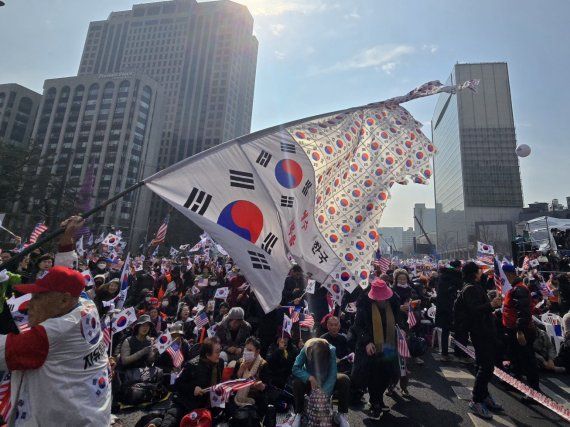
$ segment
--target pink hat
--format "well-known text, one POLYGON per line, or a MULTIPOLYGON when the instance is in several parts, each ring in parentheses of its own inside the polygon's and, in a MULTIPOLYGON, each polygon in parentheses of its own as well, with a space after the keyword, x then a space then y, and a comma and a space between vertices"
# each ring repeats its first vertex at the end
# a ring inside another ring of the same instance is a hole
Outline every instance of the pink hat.
POLYGON ((393 292, 388 286, 385 281, 379 278, 377 278, 371 283, 371 287, 368 296, 371 299, 377 301, 383 301, 387 300, 393 296, 393 292))

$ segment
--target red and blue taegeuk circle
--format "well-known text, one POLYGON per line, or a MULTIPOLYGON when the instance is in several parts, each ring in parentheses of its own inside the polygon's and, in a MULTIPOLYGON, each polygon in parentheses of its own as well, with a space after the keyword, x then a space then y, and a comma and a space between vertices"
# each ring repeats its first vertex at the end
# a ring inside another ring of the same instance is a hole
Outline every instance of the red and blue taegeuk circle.
POLYGON ((104 389, 107 385, 107 379, 105 377, 101 377, 97 380, 97 384, 100 389, 104 389))
POLYGON ((349 280, 350 279, 350 275, 349 273, 345 271, 346 272, 342 272, 340 276, 342 281, 346 281, 345 282, 349 280))
POLYGON ((217 222, 220 225, 252 243, 256 242, 263 228, 263 215, 258 206, 251 202, 246 200, 237 200, 224 207, 219 216, 217 222))
POLYGON ((127 317, 123 315, 118 318, 115 323, 117 325, 115 326, 121 327, 125 326, 127 322, 127 317))
POLYGON ((275 169, 275 176, 280 185, 288 189, 292 189, 297 187, 301 182, 303 178, 303 171, 300 165, 295 161, 291 159, 282 159, 276 164, 275 169))

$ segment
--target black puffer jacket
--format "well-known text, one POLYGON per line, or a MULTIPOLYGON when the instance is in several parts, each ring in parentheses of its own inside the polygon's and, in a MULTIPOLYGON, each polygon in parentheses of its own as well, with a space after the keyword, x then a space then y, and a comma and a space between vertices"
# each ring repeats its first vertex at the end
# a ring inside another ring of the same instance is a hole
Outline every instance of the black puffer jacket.
POLYGON ((209 407, 209 393, 199 396, 194 396, 194 391, 196 386, 204 389, 221 382, 224 363, 221 358, 216 365, 205 358, 198 356, 186 364, 175 384, 175 394, 173 400, 175 403, 184 407, 189 411, 199 408, 204 408, 209 407), (212 380, 213 376, 215 379, 214 383, 212 380), (211 372, 215 369, 215 373, 211 372))
MULTIPOLYGON (((473 336, 483 337, 489 339, 496 338, 496 331, 494 319, 492 314, 494 309, 492 307, 486 291, 480 283, 465 283, 461 297, 461 304, 455 304, 455 310, 463 312, 465 324, 465 329, 473 336)), ((458 313, 455 313, 456 319, 458 313)))
POLYGON ((453 268, 441 268, 436 285, 436 291, 437 295, 436 300, 436 305, 437 309, 436 313, 446 313, 451 314, 453 309, 453 305, 456 298, 457 294, 461 289, 463 285, 461 271, 453 268))

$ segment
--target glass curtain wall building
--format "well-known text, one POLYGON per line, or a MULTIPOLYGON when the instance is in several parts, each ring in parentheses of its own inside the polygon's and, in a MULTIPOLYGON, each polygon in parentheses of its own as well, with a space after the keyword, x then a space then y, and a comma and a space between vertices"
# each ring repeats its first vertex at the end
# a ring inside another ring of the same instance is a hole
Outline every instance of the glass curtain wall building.
POLYGON ((478 93, 463 91, 456 94, 442 93, 437 102, 432 121, 432 138, 438 150, 434 160, 434 185, 435 191, 438 252, 445 258, 474 256, 477 241, 493 244, 500 253, 510 255, 514 225, 523 206, 522 190, 518 160, 515 152, 516 140, 507 63, 481 63, 477 64, 455 64, 447 84, 455 84, 472 79, 479 79, 478 93))

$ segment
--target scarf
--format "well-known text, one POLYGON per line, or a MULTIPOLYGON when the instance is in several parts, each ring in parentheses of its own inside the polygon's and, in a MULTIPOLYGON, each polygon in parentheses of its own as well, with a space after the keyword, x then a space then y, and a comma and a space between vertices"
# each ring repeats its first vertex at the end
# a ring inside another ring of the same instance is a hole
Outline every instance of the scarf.
POLYGON ((376 348, 376 354, 382 354, 384 344, 387 344, 395 348, 395 337, 393 332, 395 327, 395 321, 391 306, 387 301, 385 306, 386 330, 387 337, 384 336, 384 329, 379 304, 375 302, 372 302, 372 317, 373 337, 373 341, 376 348))
MULTIPOLYGON (((242 364, 238 372, 238 377, 243 379, 247 379, 256 376, 257 372, 262 361, 261 355, 258 355, 254 361, 249 369, 245 367, 242 359, 242 364)), ((235 396, 234 401, 238 406, 254 405, 256 400, 248 397, 250 387, 246 387, 237 391, 235 396)))

